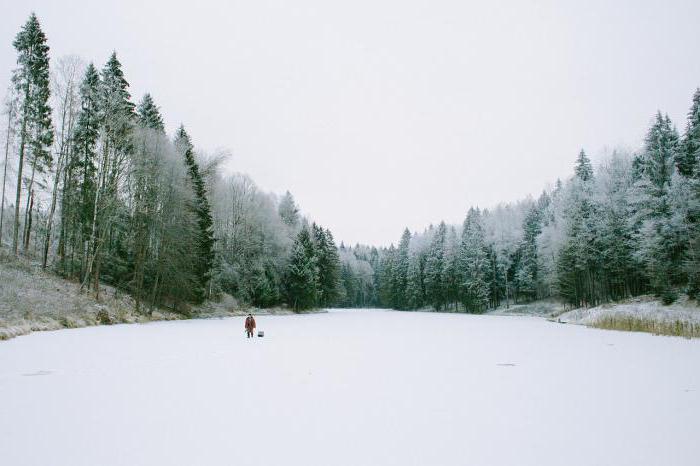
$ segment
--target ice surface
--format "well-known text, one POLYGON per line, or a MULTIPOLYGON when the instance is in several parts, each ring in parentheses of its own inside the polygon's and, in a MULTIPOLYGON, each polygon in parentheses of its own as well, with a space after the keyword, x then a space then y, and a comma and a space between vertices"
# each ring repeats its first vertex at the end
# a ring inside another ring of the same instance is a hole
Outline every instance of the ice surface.
POLYGON ((342 311, 312 315, 257 317, 258 330, 265 330, 265 338, 245 339, 242 318, 123 325, 37 333, 0 343, 0 463, 4 465, 404 465, 677 465, 697 465, 700 454, 700 341, 609 331, 553 323, 537 318, 373 311, 342 311))

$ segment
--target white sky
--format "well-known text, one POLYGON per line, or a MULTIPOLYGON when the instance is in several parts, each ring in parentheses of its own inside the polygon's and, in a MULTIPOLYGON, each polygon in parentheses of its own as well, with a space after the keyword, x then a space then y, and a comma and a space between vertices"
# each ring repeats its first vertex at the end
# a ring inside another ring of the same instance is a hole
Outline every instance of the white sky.
POLYGON ((72 52, 101 67, 112 50, 117 50, 136 102, 148 90, 161 107, 169 132, 184 121, 197 146, 208 151, 226 147, 233 152, 226 170, 248 172, 263 189, 278 192, 291 191, 306 214, 332 230, 338 241, 383 244, 397 241, 405 225, 416 231, 441 220, 460 223, 470 205, 489 206, 539 193, 545 185, 570 174, 577 151, 583 146, 595 158, 612 146, 638 147, 656 109, 667 111, 682 131, 693 92, 700 82, 700 2, 694 1, 515 1, 511 2, 332 0, 186 2, 158 1, 3 1, 0 23, 0 83, 7 83, 16 58, 11 42, 32 9, 36 12, 48 37, 53 59, 72 52))

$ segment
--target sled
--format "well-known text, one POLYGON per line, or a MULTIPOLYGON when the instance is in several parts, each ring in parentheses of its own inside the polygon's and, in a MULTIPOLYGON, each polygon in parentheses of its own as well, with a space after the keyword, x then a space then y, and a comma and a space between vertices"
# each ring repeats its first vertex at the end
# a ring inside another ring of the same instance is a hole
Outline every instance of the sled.
POLYGON ((264 337, 264 331, 258 331, 258 337, 264 337))

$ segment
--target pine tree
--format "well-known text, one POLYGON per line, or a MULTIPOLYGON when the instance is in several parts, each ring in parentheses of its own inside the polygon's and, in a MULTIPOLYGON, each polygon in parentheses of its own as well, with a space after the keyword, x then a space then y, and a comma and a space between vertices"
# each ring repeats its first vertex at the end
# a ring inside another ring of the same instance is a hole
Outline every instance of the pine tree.
POLYGON ((407 285, 406 289, 407 309, 418 309, 424 306, 425 300, 425 291, 423 273, 424 265, 425 261, 423 256, 419 254, 411 254, 409 257, 409 263, 407 275, 407 285))
POLYGON ((337 250, 331 232, 322 228, 314 223, 312 229, 319 279, 319 293, 318 300, 320 305, 324 307, 328 307, 335 304, 339 294, 340 266, 340 262, 337 250))
MULTIPOLYGON (((40 170, 51 163, 50 145, 53 141, 53 132, 51 119, 49 76, 49 48, 36 16, 33 12, 12 43, 18 54, 17 62, 18 68, 13 72, 12 81, 20 99, 18 114, 20 144, 19 153, 13 234, 13 251, 16 255, 18 251, 21 191, 23 182, 23 173, 26 149, 29 149, 29 160, 32 167, 32 180, 28 187, 28 208, 33 197, 32 184, 35 171, 40 170)), ((25 245, 28 244, 29 225, 25 225, 25 245)))
POLYGON ((87 242, 89 238, 94 214, 97 183, 97 142, 101 125, 100 104, 100 77, 94 65, 89 64, 80 87, 81 108, 78 114, 76 127, 73 136, 72 147, 66 167, 62 197, 62 248, 61 255, 64 269, 66 273, 66 244, 70 243, 71 249, 82 257, 81 264, 81 281, 85 265, 87 242))
POLYGON ((279 205, 278 212, 283 222, 290 227, 297 228, 299 224, 299 211, 295 203, 294 199, 292 195, 288 190, 282 198, 279 205))
POLYGON ((200 173, 198 165, 194 157, 194 150, 189 136, 181 124, 176 136, 176 145, 183 152, 185 164, 194 195, 194 199, 190 202, 189 207, 197 219, 198 233, 196 239, 195 247, 198 253, 197 262, 194 268, 199 281, 198 300, 202 300, 207 296, 215 257, 214 248, 213 223, 210 206, 207 196, 204 180, 200 173))
POLYGON ((589 158, 582 149, 578 155, 575 167, 575 175, 581 180, 585 182, 591 180, 593 176, 593 168, 589 158))
POLYGON ((488 307, 489 300, 489 284, 487 280, 489 265, 485 244, 483 228, 481 221, 481 214, 479 210, 471 208, 464 222, 459 252, 458 272, 461 278, 460 299, 466 311, 479 313, 488 307))
POLYGON ((129 85, 124 76, 115 52, 113 53, 101 71, 99 98, 100 120, 99 154, 97 162, 97 184, 91 224, 87 263, 81 289, 88 288, 91 280, 95 294, 99 300, 100 278, 103 271, 109 277, 112 284, 121 284, 128 274, 126 265, 127 255, 126 247, 128 232, 128 209, 120 195, 120 187, 125 177, 133 150, 134 105, 130 100, 129 85), (101 270, 104 262, 105 270, 101 270))
POLYGON ((443 278, 446 232, 447 228, 444 222, 441 222, 437 229, 429 247, 425 267, 425 278, 424 278, 427 303, 431 305, 437 310, 441 310, 446 303, 446 290, 443 278))
POLYGON ((383 307, 388 308, 395 308, 395 297, 394 286, 395 284, 394 273, 397 251, 392 243, 389 248, 383 251, 377 265, 375 272, 375 285, 377 289, 378 297, 378 304, 383 307))
POLYGON ((445 241, 445 249, 442 274, 444 283, 445 291, 446 307, 453 305, 456 310, 460 295, 460 286, 461 278, 459 274, 459 252, 460 244, 457 237, 456 229, 453 226, 448 228, 445 241))
POLYGON ((700 87, 694 93, 692 105, 688 113, 686 129, 680 146, 680 150, 676 153, 675 162, 677 168, 680 174, 689 178, 698 173, 698 168, 700 164, 700 87))
POLYGON ((138 120, 140 125, 146 128, 149 128, 161 133, 164 133, 164 123, 159 109, 154 102, 150 94, 146 93, 143 97, 137 109, 138 120))
POLYGON ((409 262, 409 247, 411 239, 411 232, 406 228, 403 233, 398 246, 393 272, 393 277, 392 279, 394 284, 392 292, 393 293, 392 300, 393 306, 397 309, 406 309, 407 305, 407 282, 409 262))
MULTIPOLYGON (((538 279, 538 269, 537 238, 541 231, 541 211, 539 206, 532 206, 525 218, 523 224, 523 237, 517 252, 518 258, 518 262, 516 268, 514 284, 518 295, 527 301, 531 301, 537 298, 539 282, 538 279)), ((591 175, 584 171, 581 172, 590 180, 591 175)))
POLYGON ((638 172, 634 187, 634 203, 636 215, 633 219, 636 227, 637 257, 644 266, 652 288, 656 294, 663 297, 665 302, 672 302, 675 298, 673 286, 683 281, 683 264, 687 243, 679 238, 672 224, 673 216, 670 195, 679 145, 678 135, 669 118, 658 112, 654 123, 646 136, 644 149, 637 159, 638 172))
POLYGON ((292 248, 290 259, 285 280, 287 297, 288 302, 292 307, 296 311, 308 309, 316 306, 318 302, 319 290, 319 276, 315 250, 311 236, 307 227, 303 227, 297 236, 292 248))
POLYGON ((599 288, 600 253, 599 236, 596 225, 598 215, 598 207, 594 200, 593 192, 594 182, 593 173, 586 169, 579 168, 591 165, 582 150, 576 164, 575 176, 571 183, 565 215, 566 238, 557 258, 558 289, 561 296, 570 303, 578 306, 583 305, 595 305, 601 300, 602 294, 599 288))

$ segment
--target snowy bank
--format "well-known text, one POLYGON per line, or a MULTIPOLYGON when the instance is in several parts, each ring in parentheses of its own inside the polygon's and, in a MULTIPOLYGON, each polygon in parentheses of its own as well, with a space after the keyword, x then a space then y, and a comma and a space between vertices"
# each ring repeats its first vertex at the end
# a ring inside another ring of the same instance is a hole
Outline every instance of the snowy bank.
POLYGON ((672 305, 664 305, 658 299, 648 296, 642 296, 620 303, 612 303, 590 308, 579 308, 561 314, 558 318, 559 322, 585 325, 594 327, 621 330, 640 331, 658 334, 694 337, 700 337, 700 306, 684 297, 672 305))
MULTIPOLYGON (((158 308, 151 312, 135 313, 135 302, 129 295, 102 283, 99 302, 92 294, 80 293, 80 284, 62 278, 49 271, 42 270, 38 263, 24 258, 17 258, 0 248, 0 340, 5 340, 35 331, 47 331, 68 328, 78 328, 99 325, 123 323, 142 323, 166 320, 180 320, 190 318, 185 315, 158 308)), ((241 316, 251 312, 257 315, 289 315, 295 312, 283 307, 265 309, 250 308, 240 304, 233 297, 224 294, 219 301, 209 301, 188 309, 188 315, 199 318, 217 318, 241 316)), ((327 312, 324 310, 311 310, 304 313, 327 312)))

